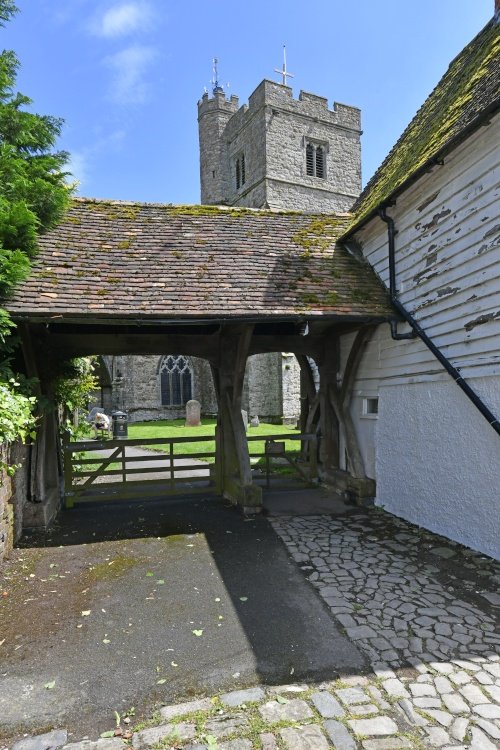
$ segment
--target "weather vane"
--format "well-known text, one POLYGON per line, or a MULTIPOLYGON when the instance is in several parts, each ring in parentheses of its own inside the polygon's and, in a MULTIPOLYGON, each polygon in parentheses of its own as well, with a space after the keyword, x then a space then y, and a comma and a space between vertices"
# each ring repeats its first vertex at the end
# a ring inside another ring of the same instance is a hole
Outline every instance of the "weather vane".
POLYGON ((286 54, 286 47, 287 46, 283 45, 283 61, 282 70, 274 68, 274 71, 282 75, 282 81, 283 85, 287 85, 287 78, 292 78, 295 76, 287 71, 286 54))
POLYGON ((213 60, 213 74, 212 81, 213 93, 223 93, 223 88, 220 84, 218 78, 218 58, 214 57, 213 60))

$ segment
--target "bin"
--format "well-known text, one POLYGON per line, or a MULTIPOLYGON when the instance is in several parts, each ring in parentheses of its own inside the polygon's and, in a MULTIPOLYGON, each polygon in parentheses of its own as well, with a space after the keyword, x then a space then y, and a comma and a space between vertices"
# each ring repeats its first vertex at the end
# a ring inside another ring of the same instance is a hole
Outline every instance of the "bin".
POLYGON ((120 411, 114 411, 112 415, 113 439, 122 439, 128 437, 128 417, 127 413, 120 411))

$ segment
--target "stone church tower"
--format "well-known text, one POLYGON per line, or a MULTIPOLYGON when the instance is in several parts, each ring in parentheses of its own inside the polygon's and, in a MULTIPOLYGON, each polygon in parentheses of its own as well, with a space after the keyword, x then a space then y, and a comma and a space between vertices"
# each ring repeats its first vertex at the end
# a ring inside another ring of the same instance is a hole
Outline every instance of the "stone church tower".
POLYGON ((329 109, 327 99, 302 91, 296 100, 289 86, 264 80, 250 96, 248 104, 240 107, 238 97, 233 94, 229 99, 216 83, 211 99, 206 92, 198 104, 200 155, 201 203, 316 212, 348 212, 361 190, 360 109, 336 103, 329 109))

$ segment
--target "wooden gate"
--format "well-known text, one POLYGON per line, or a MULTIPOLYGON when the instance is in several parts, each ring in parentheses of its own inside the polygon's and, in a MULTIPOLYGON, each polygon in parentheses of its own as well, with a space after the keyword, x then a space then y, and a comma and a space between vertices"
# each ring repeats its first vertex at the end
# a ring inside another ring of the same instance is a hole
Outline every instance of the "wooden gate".
MULTIPOLYGON (((75 504, 99 500, 129 500, 171 495, 182 495, 206 493, 214 486, 216 451, 213 447, 217 438, 214 434, 194 437, 116 439, 98 441, 92 440, 63 443, 64 463, 64 503, 66 508, 72 508, 75 504), (186 452, 186 444, 207 442, 207 451, 186 452), (138 455, 138 449, 145 449, 138 455)), ((301 479, 307 483, 317 482, 317 437, 312 434, 297 434, 285 433, 269 436, 248 436, 249 445, 256 441, 265 442, 265 452, 251 451, 251 459, 264 458, 266 487, 271 486, 272 462, 276 459, 287 462, 301 479), (301 454, 291 456, 285 449, 285 440, 300 441, 301 454)), ((277 476, 273 481, 273 486, 279 485, 280 481, 277 476)))
POLYGON ((206 492, 210 482, 210 463, 200 461, 193 463, 197 459, 215 458, 215 449, 202 452, 176 452, 175 445, 182 447, 189 443, 208 442, 214 443, 214 435, 194 437, 119 439, 96 441, 64 442, 64 491, 65 507, 70 508, 76 503, 100 500, 125 500, 155 496, 206 492), (166 450, 154 452, 154 446, 166 446, 166 450), (143 455, 137 455, 137 449, 147 448, 143 455), (153 450, 147 450, 150 445, 153 450))

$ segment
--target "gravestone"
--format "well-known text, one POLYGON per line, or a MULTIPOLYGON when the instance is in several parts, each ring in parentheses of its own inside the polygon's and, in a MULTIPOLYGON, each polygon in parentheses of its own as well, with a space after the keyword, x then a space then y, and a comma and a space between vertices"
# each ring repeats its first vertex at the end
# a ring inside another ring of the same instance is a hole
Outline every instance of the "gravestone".
POLYGON ((201 424, 200 418, 201 412, 201 405, 199 401, 193 399, 186 402, 186 417, 185 426, 200 426, 201 424))
POLYGON ((245 431, 246 433, 248 430, 248 415, 247 411, 242 409, 241 412, 242 417, 245 431))

